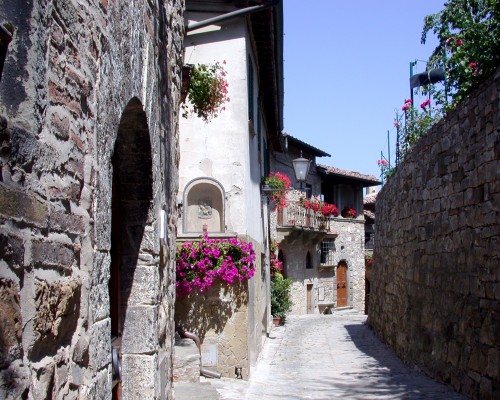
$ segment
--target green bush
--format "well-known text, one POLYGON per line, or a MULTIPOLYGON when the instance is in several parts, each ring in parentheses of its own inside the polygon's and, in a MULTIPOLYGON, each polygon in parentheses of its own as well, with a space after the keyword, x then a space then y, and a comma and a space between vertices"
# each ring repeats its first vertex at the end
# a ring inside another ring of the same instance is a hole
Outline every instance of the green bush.
POLYGON ((290 297, 290 293, 292 282, 293 281, 289 279, 285 279, 280 273, 275 273, 271 280, 271 313, 273 317, 279 317, 282 322, 286 319, 286 315, 290 312, 292 304, 290 297))

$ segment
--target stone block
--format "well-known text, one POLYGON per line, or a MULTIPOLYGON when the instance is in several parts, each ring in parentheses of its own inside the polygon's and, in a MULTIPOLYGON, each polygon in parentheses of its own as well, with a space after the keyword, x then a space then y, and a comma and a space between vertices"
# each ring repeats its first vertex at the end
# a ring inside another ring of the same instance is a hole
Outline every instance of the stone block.
POLYGON ((111 321, 109 318, 93 324, 90 330, 89 359, 90 366, 92 366, 94 370, 100 370, 111 364, 111 321))
POLYGON ((42 201, 37 199, 35 196, 5 187, 4 185, 0 184, 0 215, 12 218, 16 220, 21 220, 27 223, 40 227, 45 227, 47 223, 48 208, 42 201))
POLYGON ((109 317, 110 313, 110 298, 109 285, 111 258, 108 252, 95 252, 94 257, 94 264, 90 273, 91 279, 91 288, 89 296, 89 303, 90 319, 91 323, 97 322, 109 317))
POLYGON ((201 362, 200 353, 194 341, 190 339, 180 339, 176 341, 174 351, 173 376, 173 382, 178 382, 182 381, 187 382, 198 382, 200 379, 200 372, 201 362))
POLYGON ((80 390, 81 395, 80 398, 83 399, 93 399, 112 400, 112 389, 111 366, 109 365, 108 367, 102 370, 96 372, 89 383, 89 387, 82 386, 80 390))
POLYGON ((33 398, 38 399, 46 399, 53 398, 54 384, 54 380, 55 364, 53 360, 38 363, 35 367, 34 365, 34 370, 36 374, 36 379, 34 376, 32 379, 31 390, 33 398))
POLYGON ((16 283, 11 280, 0 278, 0 364, 0 369, 7 367, 13 360, 21 356, 22 322, 23 322, 21 313, 19 293, 19 288, 16 283))
POLYGON ((152 400, 156 399, 156 392, 155 388, 156 372, 158 368, 157 358, 157 354, 150 355, 124 354, 122 358, 122 365, 123 399, 133 399, 152 400))
POLYGON ((153 352, 157 350, 158 338, 158 306, 129 306, 126 310, 126 315, 124 320, 124 324, 122 340, 122 352, 127 353, 140 354, 153 352))
POLYGON ((127 301, 128 306, 145 305, 153 305, 158 304, 159 298, 160 284, 159 265, 147 266, 143 266, 137 265, 134 270, 130 270, 123 274, 122 279, 122 283, 125 288, 130 288, 127 301))
POLYGON ((60 347, 67 345, 71 342, 72 336, 76 329, 79 316, 80 304, 81 283, 73 278, 59 280, 53 283, 48 283, 44 281, 35 281, 34 304, 36 311, 33 321, 34 341, 29 345, 28 354, 31 359, 36 360, 51 354, 55 354, 60 347))
POLYGON ((83 366, 87 366, 89 362, 89 340, 87 336, 80 336, 75 345, 73 349, 72 360, 76 363, 83 366))
POLYGON ((38 240, 34 240, 31 245, 31 260, 29 262, 37 266, 48 266, 59 267, 63 269, 70 269, 77 261, 75 252, 73 248, 69 248, 67 245, 56 242, 38 240))
POLYGON ((24 244, 22 239, 11 235, 0 233, 0 257, 7 263, 9 267, 15 270, 18 270, 22 268, 24 263, 24 255, 25 249, 24 244))
POLYGON ((49 221, 49 230, 57 232, 68 233, 82 235, 85 231, 85 226, 84 219, 81 215, 77 215, 64 212, 56 210, 51 210, 49 221))

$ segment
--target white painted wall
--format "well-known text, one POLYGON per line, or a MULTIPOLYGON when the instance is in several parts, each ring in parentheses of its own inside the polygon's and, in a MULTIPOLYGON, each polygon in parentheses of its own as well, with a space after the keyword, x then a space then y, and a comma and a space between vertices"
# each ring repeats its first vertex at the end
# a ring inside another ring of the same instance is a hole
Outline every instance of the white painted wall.
MULTIPOLYGON (((227 231, 248 235, 258 242, 262 242, 263 236, 262 209, 260 191, 260 168, 254 168, 258 165, 257 136, 250 135, 248 121, 247 56, 250 48, 247 38, 246 26, 240 18, 220 26, 204 28, 202 34, 190 33, 186 39, 185 64, 210 63, 226 61, 225 68, 229 85, 230 102, 226 104, 226 109, 219 116, 208 123, 194 115, 187 119, 180 117, 180 146, 179 195, 182 195, 187 184, 193 179, 201 177, 210 177, 220 182, 224 188, 226 200, 225 213, 225 220, 227 231)), ((194 13, 189 15, 189 19, 197 21, 214 16, 210 14, 194 13)), ((182 227, 179 225, 179 233, 182 234, 182 227)), ((257 86, 257 77, 253 79, 257 86)), ((254 96, 257 98, 257 88, 254 96)))

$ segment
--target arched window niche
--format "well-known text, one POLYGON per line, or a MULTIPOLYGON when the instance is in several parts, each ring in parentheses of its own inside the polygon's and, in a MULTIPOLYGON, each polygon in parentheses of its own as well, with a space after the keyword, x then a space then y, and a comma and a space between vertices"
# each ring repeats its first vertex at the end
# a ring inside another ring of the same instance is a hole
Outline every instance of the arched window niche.
POLYGON ((183 233, 199 233, 204 231, 216 233, 225 233, 224 214, 224 190, 221 184, 217 181, 211 178, 197 178, 188 183, 184 191, 183 233))

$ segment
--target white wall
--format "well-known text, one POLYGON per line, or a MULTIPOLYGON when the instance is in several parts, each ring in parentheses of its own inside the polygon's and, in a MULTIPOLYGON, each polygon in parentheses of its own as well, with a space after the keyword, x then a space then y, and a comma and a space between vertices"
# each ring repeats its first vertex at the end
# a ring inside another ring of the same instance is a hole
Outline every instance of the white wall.
MULTIPOLYGON (((206 32, 201 34, 191 33, 186 38, 185 64, 210 63, 227 61, 224 66, 227 73, 228 88, 230 101, 218 117, 206 123, 196 115, 180 119, 180 162, 179 193, 181 197, 187 184, 193 179, 206 176, 215 179, 222 184, 226 196, 225 221, 228 232, 235 232, 248 235, 260 243, 263 238, 263 227, 261 215, 260 174, 252 173, 250 166, 258 164, 257 149, 257 137, 249 134, 247 83, 247 56, 249 47, 246 35, 245 24, 241 24, 241 19, 237 19, 233 22, 227 22, 218 29, 208 27, 202 30, 206 32)), ((192 13, 188 19, 197 21, 214 16, 210 14, 192 13)))

